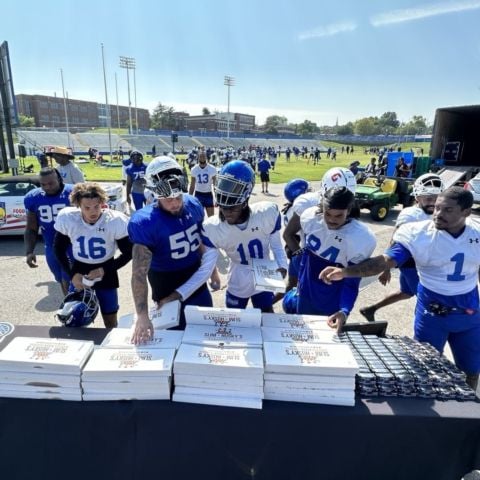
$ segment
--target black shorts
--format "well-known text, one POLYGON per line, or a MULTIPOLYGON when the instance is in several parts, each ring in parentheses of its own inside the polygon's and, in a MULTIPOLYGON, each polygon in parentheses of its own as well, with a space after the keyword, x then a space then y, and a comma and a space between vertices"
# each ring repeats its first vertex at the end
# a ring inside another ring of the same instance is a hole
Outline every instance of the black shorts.
POLYGON ((269 182, 270 180, 269 176, 269 172, 268 171, 266 172, 260 172, 260 178, 262 182, 269 182))

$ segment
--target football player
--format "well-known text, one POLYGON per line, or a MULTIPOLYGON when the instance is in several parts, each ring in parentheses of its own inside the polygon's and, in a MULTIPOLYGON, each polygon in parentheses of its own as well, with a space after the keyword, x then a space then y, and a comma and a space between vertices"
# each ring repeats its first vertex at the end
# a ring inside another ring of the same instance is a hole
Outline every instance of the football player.
MULTIPOLYGON (((401 225, 407 223, 427 220, 431 219, 434 209, 436 198, 444 189, 443 180, 437 175, 430 172, 419 177, 415 182, 413 188, 413 194, 416 201, 416 205, 405 208, 398 215, 395 228, 397 229, 401 225)), ((414 260, 412 259, 399 267, 400 274, 399 276, 400 286, 399 290, 388 295, 383 299, 372 305, 359 310, 362 315, 369 321, 375 321, 375 312, 380 308, 411 297, 416 294, 418 283, 418 276, 414 260)), ((384 286, 390 281, 391 277, 390 270, 387 270, 379 276, 379 280, 384 286)))
POLYGON ((54 253, 53 244, 55 233, 54 223, 60 210, 70 205, 69 197, 73 188, 72 184, 65 184, 57 169, 47 167, 40 170, 39 177, 40 187, 28 192, 24 199, 24 203, 27 214, 26 227, 24 235, 24 240, 26 251, 26 263, 31 268, 38 267, 36 256, 34 252, 39 230, 41 230, 45 246, 45 253, 47 264, 55 279, 61 286, 63 294, 66 295, 68 291, 69 277, 58 261, 54 253))
POLYGON ((250 298, 254 307, 260 308, 264 312, 272 312, 273 293, 256 291, 252 263, 253 258, 270 258, 271 250, 283 278, 287 271, 287 259, 280 239, 281 217, 277 205, 272 202, 259 202, 249 206, 248 201, 255 183, 255 172, 245 161, 235 160, 226 164, 219 173, 214 189, 219 212, 218 216, 208 218, 204 224, 202 238, 207 250, 216 249, 223 249, 231 261, 226 294, 226 306, 230 308, 245 308, 250 298))
POLYGON ((137 315, 132 340, 136 344, 147 341, 153 335, 153 326, 148 315, 148 290, 147 277, 152 291, 152 298, 159 308, 169 301, 180 300, 182 304, 179 329, 185 329, 184 305, 212 306, 212 299, 206 283, 215 265, 217 254, 204 255, 200 235, 204 212, 203 207, 196 198, 184 193, 187 189, 187 178, 179 164, 169 156, 158 156, 150 162, 146 171, 146 187, 155 193, 155 201, 132 215, 128 228, 129 235, 133 243, 132 290, 137 315))
POLYGON ((216 168, 207 161, 207 156, 205 152, 201 151, 198 157, 198 164, 191 168, 191 182, 189 188, 189 194, 194 196, 198 199, 205 209, 208 217, 212 216, 214 213, 214 202, 212 190, 213 183, 215 182, 217 172, 216 168))
POLYGON ((318 278, 319 274, 327 265, 340 265, 345 266, 361 262, 372 254, 376 245, 376 240, 374 235, 368 227, 351 216, 355 200, 354 195, 348 188, 336 186, 328 189, 323 195, 321 205, 307 209, 301 216, 301 227, 305 240, 305 247, 299 270, 297 314, 328 315, 328 324, 340 331, 352 309, 358 295, 360 279, 348 279, 338 284, 333 285, 327 284, 318 278))
POLYGON ((143 162, 143 154, 138 151, 132 151, 130 155, 131 164, 125 169, 126 179, 126 192, 127 202, 130 208, 131 206, 131 199, 133 199, 135 210, 138 210, 142 208, 146 202, 144 194, 145 184, 145 172, 147 167, 143 162))
POLYGON ((470 219, 473 196, 469 191, 459 187, 451 187, 439 194, 436 201, 432 220, 402 224, 394 234, 393 243, 384 254, 367 260, 359 264, 345 267, 327 267, 320 273, 320 278, 328 283, 379 274, 386 269, 402 265, 412 257, 415 261, 419 277, 414 327, 415 338, 420 341, 428 342, 441 353, 447 341, 449 343, 457 366, 467 374, 466 381, 475 390, 477 386, 480 369, 480 311, 478 287, 478 272, 480 264, 480 224, 470 219))
POLYGON ((118 297, 118 291, 119 283, 117 271, 131 260, 132 248, 127 231, 128 217, 121 212, 116 211, 105 208, 108 197, 104 189, 96 183, 82 183, 74 186, 70 199, 71 207, 64 208, 58 215, 55 224, 56 235, 54 241, 54 250, 58 260, 71 279, 71 290, 81 290, 87 287, 94 289, 99 302, 104 323, 107 328, 117 327, 118 297), (66 253, 71 248, 74 263, 70 264, 66 253), (114 258, 117 248, 122 252, 118 257, 114 258))

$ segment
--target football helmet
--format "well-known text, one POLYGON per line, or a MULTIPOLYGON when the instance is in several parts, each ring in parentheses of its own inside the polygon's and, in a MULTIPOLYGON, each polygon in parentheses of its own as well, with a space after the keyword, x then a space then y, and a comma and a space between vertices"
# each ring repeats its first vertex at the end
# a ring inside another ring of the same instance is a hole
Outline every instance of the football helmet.
POLYGON ((57 319, 63 324, 68 327, 81 327, 89 325, 93 322, 99 311, 99 305, 97 297, 94 290, 87 288, 69 293, 65 298, 56 314, 57 319))
POLYGON ((292 204, 296 198, 300 195, 306 193, 310 188, 309 183, 305 180, 301 178, 296 178, 291 180, 285 185, 284 190, 284 195, 287 200, 292 204))
POLYGON ((133 160, 135 156, 136 157, 140 157, 142 160, 143 162, 143 155, 140 151, 136 150, 132 150, 129 156, 130 159, 133 160))
POLYGON ((437 195, 443 192, 445 188, 444 184, 440 176, 436 174, 430 173, 426 173, 417 178, 414 183, 413 190, 413 195, 416 197, 422 196, 437 195))
POLYGON ((224 165, 217 176, 216 183, 214 187, 216 202, 220 207, 228 207, 242 204, 247 201, 251 194, 255 183, 255 174, 252 168, 244 161, 238 160, 233 160, 224 165))
POLYGON ((145 174, 146 183, 145 187, 150 190, 159 197, 164 198, 173 198, 178 196, 187 191, 188 181, 186 176, 182 168, 175 160, 168 156, 160 156, 153 159, 148 165, 145 174))
POLYGON ((321 190, 323 194, 329 189, 335 186, 345 187, 353 193, 355 193, 356 185, 356 180, 354 175, 349 169, 341 167, 335 167, 328 170, 324 175, 322 179, 321 186, 321 190))
POLYGON ((293 314, 297 313, 298 297, 298 292, 296 287, 294 287, 294 288, 285 293, 285 294, 282 301, 282 306, 285 313, 289 314, 293 314))

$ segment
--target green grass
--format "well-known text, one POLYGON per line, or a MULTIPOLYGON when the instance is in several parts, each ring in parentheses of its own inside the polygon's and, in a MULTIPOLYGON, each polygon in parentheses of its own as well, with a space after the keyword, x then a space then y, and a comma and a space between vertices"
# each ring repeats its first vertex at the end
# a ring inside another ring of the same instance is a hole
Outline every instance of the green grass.
MULTIPOLYGON (((363 167, 369 163, 370 155, 364 153, 365 146, 354 146, 354 154, 341 153, 341 145, 334 142, 323 142, 326 147, 331 146, 337 149, 337 161, 332 161, 327 158, 325 154, 321 154, 320 164, 315 166, 311 160, 308 164, 308 158, 304 159, 300 156, 297 161, 292 153, 290 162, 287 162, 285 155, 281 155, 277 160, 274 171, 270 171, 270 182, 275 184, 288 182, 290 179, 298 177, 303 178, 309 181, 320 181, 323 175, 328 169, 336 166, 343 167, 348 167, 353 160, 358 160, 363 167)), ((84 173, 88 181, 121 181, 122 177, 122 171, 121 167, 102 167, 90 162, 91 163, 78 165, 84 173)), ((423 147, 425 154, 428 154, 430 143, 420 143, 402 144, 402 150, 407 151, 418 148, 423 147)), ((36 157, 27 157, 25 164, 28 165, 33 164, 36 172, 40 169, 36 157)), ((181 164, 186 155, 177 155, 177 159, 181 164)), ((147 157, 146 162, 150 161, 152 157, 147 157)), ((5 175, 0 173, 0 178, 5 175)), ((108 156, 103 157, 108 160, 108 156)))

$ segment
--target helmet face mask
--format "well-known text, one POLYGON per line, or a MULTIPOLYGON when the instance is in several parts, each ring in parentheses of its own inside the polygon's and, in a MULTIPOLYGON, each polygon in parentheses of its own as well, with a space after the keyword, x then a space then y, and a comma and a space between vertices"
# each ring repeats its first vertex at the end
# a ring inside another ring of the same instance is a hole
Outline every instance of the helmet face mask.
POLYGON ((349 169, 341 167, 335 167, 328 170, 324 175, 322 179, 322 183, 321 190, 323 194, 329 189, 336 186, 339 187, 345 187, 353 193, 355 193, 356 187, 356 180, 354 175, 349 169))
POLYGON ((248 200, 253 190, 255 182, 255 175, 251 167, 243 161, 231 161, 223 167, 217 177, 216 183, 214 187, 215 192, 216 202, 220 207, 230 207, 243 204, 248 200))
POLYGON ((427 173, 418 177, 414 184, 412 193, 415 197, 439 195, 445 188, 442 180, 440 176, 431 173, 427 173))
POLYGON ((170 157, 166 156, 156 157, 156 158, 149 163, 145 174, 146 184, 146 188, 152 191, 157 197, 166 198, 174 198, 187 191, 188 181, 182 169, 178 163, 170 157))
POLYGON ((99 304, 94 290, 86 288, 82 290, 69 293, 65 298, 55 316, 61 323, 68 327, 81 327, 86 326, 93 322, 99 311, 99 304))

